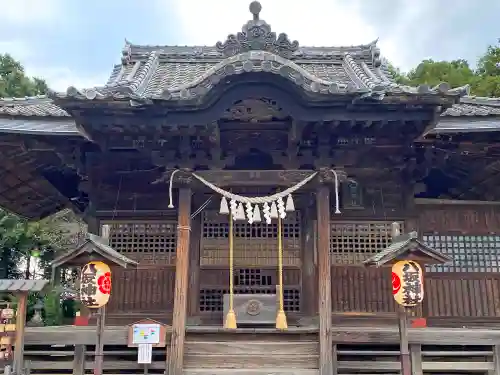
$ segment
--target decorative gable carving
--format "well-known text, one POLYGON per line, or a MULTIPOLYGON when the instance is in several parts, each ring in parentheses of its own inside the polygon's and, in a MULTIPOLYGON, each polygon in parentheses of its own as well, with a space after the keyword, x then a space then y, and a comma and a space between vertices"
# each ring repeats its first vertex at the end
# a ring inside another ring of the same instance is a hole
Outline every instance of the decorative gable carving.
POLYGON ((254 50, 267 51, 288 59, 298 50, 300 44, 296 41, 291 41, 285 33, 281 33, 277 37, 276 33, 271 31, 271 26, 259 18, 259 14, 262 8, 259 2, 255 1, 250 4, 249 10, 253 15, 253 19, 248 21, 242 28, 242 31, 236 34, 230 34, 227 38, 225 42, 217 42, 216 49, 227 57, 233 56, 243 52, 254 51, 254 50))

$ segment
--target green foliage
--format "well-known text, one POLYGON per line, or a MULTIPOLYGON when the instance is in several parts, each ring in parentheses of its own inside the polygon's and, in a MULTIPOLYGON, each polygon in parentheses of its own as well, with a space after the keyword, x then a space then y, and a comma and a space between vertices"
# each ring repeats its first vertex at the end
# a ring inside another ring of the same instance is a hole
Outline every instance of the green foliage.
POLYGON ((415 68, 406 73, 402 72, 388 63, 389 69, 398 83, 414 86, 421 84, 427 84, 432 87, 442 82, 447 82, 452 87, 459 87, 468 84, 471 86, 471 95, 491 97, 500 97, 500 68, 498 65, 500 62, 500 40, 496 46, 489 46, 484 55, 480 56, 475 70, 470 67, 469 63, 465 60, 461 59, 449 61, 435 61, 431 59, 424 60, 415 68))
MULTIPOLYGON (((0 209, 0 278, 7 278, 11 279, 20 278, 34 278, 41 277, 50 280, 51 272, 50 261, 62 251, 66 251, 69 247, 74 246, 81 238, 85 228, 82 222, 70 211, 65 211, 43 220, 35 222, 30 222, 6 211, 0 209), (30 273, 28 268, 33 262, 37 262, 37 274, 30 273), (38 249, 40 254, 37 258, 32 257, 32 249, 38 249)), ((34 313, 34 305, 42 298, 44 304, 43 317, 46 325, 57 325, 62 323, 64 317, 74 317, 75 301, 60 301, 60 292, 53 291, 44 296, 37 294, 30 294, 28 301, 28 309, 27 320, 31 318, 34 313)), ((3 296, 3 300, 13 301, 12 296, 3 296)))
POLYGON ((54 326, 62 324, 64 315, 60 295, 57 291, 51 291, 45 295, 43 302, 44 306, 43 313, 43 318, 45 326, 54 326))
POLYGON ((45 81, 39 78, 31 78, 26 76, 24 69, 20 62, 16 60, 9 54, 0 54, 0 97, 17 97, 32 96, 47 93, 48 87, 45 81))

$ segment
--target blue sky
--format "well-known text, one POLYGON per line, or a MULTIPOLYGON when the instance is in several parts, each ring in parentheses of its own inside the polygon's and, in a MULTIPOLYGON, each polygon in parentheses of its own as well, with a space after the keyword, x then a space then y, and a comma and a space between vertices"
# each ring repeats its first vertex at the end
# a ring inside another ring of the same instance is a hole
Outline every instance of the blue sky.
MULTIPOLYGON (((211 45, 239 29, 250 17, 248 10, 249 0, 144 0, 3 0, 0 16, 0 53, 8 52, 21 61, 29 74, 45 78, 53 89, 63 90, 68 86, 87 87, 103 84, 113 65, 119 62, 125 38, 136 44, 211 45)), ((261 0, 263 7, 261 15, 277 32, 284 32, 303 45, 347 45, 367 43, 379 37, 382 54, 405 71, 425 58, 443 59, 466 58, 473 64, 488 44, 494 44, 500 36, 498 17, 500 13, 500 0, 483 0, 476 2, 461 0, 313 0, 305 1, 261 0)))

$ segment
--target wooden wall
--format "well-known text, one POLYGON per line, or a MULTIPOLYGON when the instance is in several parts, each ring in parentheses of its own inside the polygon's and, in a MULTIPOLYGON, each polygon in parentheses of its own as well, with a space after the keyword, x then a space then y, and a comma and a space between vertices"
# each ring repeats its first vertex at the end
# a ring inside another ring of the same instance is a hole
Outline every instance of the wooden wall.
MULTIPOLYGON (((426 242, 437 249, 446 253, 456 259, 450 265, 427 267, 425 278, 425 300, 417 314, 428 318, 429 324, 448 325, 471 325, 500 323, 500 206, 477 204, 464 205, 450 204, 417 205, 416 225, 412 224, 426 242)), ((365 269, 358 264, 367 256, 391 240, 382 233, 390 220, 368 221, 352 220, 348 221, 336 220, 332 225, 332 308, 334 313, 348 314, 357 313, 372 313, 377 315, 396 312, 390 288, 390 271, 386 269, 365 269)))
MULTIPOLYGON (((425 301, 416 315, 426 316, 432 324, 453 325, 479 324, 500 321, 500 206, 441 204, 419 204, 411 225, 431 245, 455 258, 453 263, 445 266, 427 267, 425 278, 425 301)), ((171 319, 175 272, 176 222, 172 220, 113 222, 110 241, 113 248, 140 262, 137 270, 114 270, 114 288, 108 314, 117 322, 130 321, 145 315, 167 322, 171 319)), ((394 314, 395 306, 391 293, 389 269, 366 269, 360 265, 363 260, 390 244, 390 225, 396 218, 374 220, 369 218, 357 219, 351 215, 335 215, 331 223, 332 297, 332 313, 337 314, 394 314)), ((227 222, 224 217, 206 211, 194 221, 192 235, 189 310, 190 315, 202 317, 202 322, 216 324, 222 322, 222 295, 228 292, 228 253, 227 222)), ((285 306, 289 314, 297 316, 314 315, 316 310, 316 244, 311 235, 314 231, 314 216, 303 211, 290 216, 284 224, 284 258, 285 306)), ((276 228, 238 223, 235 229, 235 272, 237 276, 236 291, 240 293, 274 293, 277 280, 277 267, 276 228)), ((404 228, 408 220, 399 219, 404 228)))

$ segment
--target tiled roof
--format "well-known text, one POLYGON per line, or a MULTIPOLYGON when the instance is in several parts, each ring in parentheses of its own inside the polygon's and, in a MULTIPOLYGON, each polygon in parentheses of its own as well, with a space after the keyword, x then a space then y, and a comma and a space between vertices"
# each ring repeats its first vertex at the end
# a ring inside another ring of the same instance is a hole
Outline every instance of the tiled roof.
POLYGON ((28 280, 22 279, 18 280, 8 279, 0 279, 0 292, 7 292, 11 293, 22 292, 39 292, 43 290, 49 284, 49 280, 28 280))
POLYGON ((446 110, 441 116, 450 116, 454 117, 465 116, 475 117, 484 116, 500 116, 500 98, 477 97, 471 96, 467 96, 460 99, 460 104, 456 104, 446 110))
POLYGON ((68 117, 61 121, 59 118, 50 118, 48 122, 47 119, 34 119, 27 117, 18 117, 14 118, 0 118, 0 133, 43 135, 79 136, 82 134, 78 130, 74 120, 68 117))
POLYGON ((375 41, 365 45, 342 47, 300 47, 298 41, 291 41, 285 33, 277 35, 265 21, 259 18, 260 4, 254 1, 250 6, 253 18, 244 24, 240 32, 228 35, 224 42, 218 42, 213 46, 137 46, 127 42, 122 52, 122 62, 115 67, 106 85, 102 87, 80 90, 70 86, 65 93, 51 93, 52 97, 59 99, 102 100, 134 100, 138 102, 151 100, 194 101, 204 96, 220 82, 228 77, 251 72, 264 72, 281 76, 309 93, 321 96, 341 95, 346 94, 381 99, 389 95, 449 96, 457 97, 468 93, 468 86, 451 89, 445 82, 433 88, 426 85, 415 87, 404 86, 396 84, 389 73, 375 41))
POLYGON ((59 267, 66 264, 69 264, 76 259, 80 258, 82 255, 95 253, 115 264, 125 268, 128 266, 137 267, 137 262, 121 254, 105 243, 104 244, 102 237, 87 233, 87 240, 79 246, 58 257, 51 262, 52 267, 59 267))
POLYGON ((48 116, 53 117, 69 117, 69 114, 52 102, 54 101, 45 95, 39 95, 39 96, 19 98, 4 98, 0 99, 0 117, 5 117, 10 116, 15 117, 19 116, 40 117, 44 117, 48 116))
POLYGON ((421 253, 421 256, 427 260, 427 264, 439 264, 446 263, 452 260, 451 258, 428 246, 419 240, 417 232, 411 232, 409 233, 395 237, 392 244, 363 262, 366 266, 382 266, 396 260, 400 257, 404 257, 410 255, 412 251, 417 251, 421 253))
POLYGON ((280 56, 268 51, 247 51, 228 57, 223 56, 206 58, 196 54, 196 47, 191 47, 191 57, 175 57, 163 50, 154 50, 143 56, 137 56, 135 60, 125 60, 121 65, 115 66, 110 78, 104 87, 80 90, 71 87, 64 93, 52 93, 52 97, 59 99, 75 98, 87 100, 110 100, 131 99, 139 101, 151 99, 160 100, 187 101, 196 99, 206 94, 225 78, 251 72, 266 72, 284 77, 307 92, 323 95, 357 94, 380 99, 388 95, 434 95, 455 96, 466 95, 469 86, 452 89, 444 83, 432 88, 424 84, 417 87, 402 86, 395 83, 381 62, 373 58, 367 59, 363 53, 356 54, 347 52, 337 55, 333 54, 340 49, 327 51, 313 59, 298 56, 291 59, 280 56))

